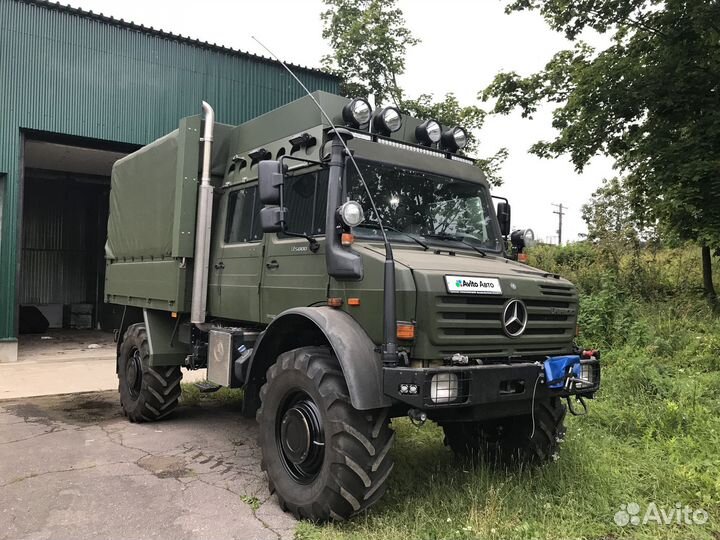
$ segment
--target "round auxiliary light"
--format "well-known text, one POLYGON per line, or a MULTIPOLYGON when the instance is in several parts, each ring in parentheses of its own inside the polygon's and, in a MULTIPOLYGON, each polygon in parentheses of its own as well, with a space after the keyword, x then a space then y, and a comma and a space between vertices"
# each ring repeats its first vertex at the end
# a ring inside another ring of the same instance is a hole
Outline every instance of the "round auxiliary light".
POLYGON ((367 100, 360 98, 355 98, 343 107, 343 119, 348 126, 356 128, 368 124, 372 114, 372 108, 367 100))
POLYGON ((415 128, 415 133, 417 141, 426 146, 438 143, 440 141, 442 134, 441 126, 436 120, 427 120, 415 128))
POLYGON ((402 124, 402 117, 400 111, 394 107, 386 107, 376 114, 373 120, 373 126, 376 132, 379 132, 383 134, 388 135, 399 130, 402 124))
POLYGON ((451 152, 455 152, 464 148, 467 144, 467 132, 462 128, 456 127, 445 131, 442 135, 442 146, 451 152))
POLYGON ((355 201, 348 201, 338 208, 338 214, 346 226, 351 227, 355 227, 361 224, 364 220, 364 213, 360 204, 355 201))

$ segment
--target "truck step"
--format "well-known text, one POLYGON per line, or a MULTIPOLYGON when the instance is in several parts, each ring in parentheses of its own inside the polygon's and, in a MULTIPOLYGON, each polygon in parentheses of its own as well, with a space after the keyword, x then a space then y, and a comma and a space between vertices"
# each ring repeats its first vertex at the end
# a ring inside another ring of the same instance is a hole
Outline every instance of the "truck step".
POLYGON ((201 381, 195 383, 195 387, 202 393, 212 393, 217 391, 223 387, 209 381, 201 381))

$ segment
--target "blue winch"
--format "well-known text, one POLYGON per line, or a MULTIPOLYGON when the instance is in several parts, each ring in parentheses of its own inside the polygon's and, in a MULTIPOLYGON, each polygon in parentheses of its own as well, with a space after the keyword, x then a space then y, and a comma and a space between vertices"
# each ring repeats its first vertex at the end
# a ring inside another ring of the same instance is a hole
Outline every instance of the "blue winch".
POLYGON ((581 372, 580 355, 565 355, 563 356, 548 357, 543 363, 545 375, 545 383, 549 388, 556 389, 561 389, 565 387, 569 378, 574 377, 580 378, 581 372))
MULTIPOLYGON (((583 351, 583 355, 568 355, 549 357, 543 362, 543 368, 545 379, 544 381, 548 388, 559 390, 563 389, 570 392, 584 386, 592 386, 593 382, 589 378, 588 374, 584 373, 581 361, 581 356, 586 359, 599 357, 598 351, 583 351)), ((567 397, 568 409, 574 415, 583 415, 587 413, 587 405, 581 395, 576 395, 574 399, 582 405, 583 412, 579 412, 575 409, 569 396, 567 397)))

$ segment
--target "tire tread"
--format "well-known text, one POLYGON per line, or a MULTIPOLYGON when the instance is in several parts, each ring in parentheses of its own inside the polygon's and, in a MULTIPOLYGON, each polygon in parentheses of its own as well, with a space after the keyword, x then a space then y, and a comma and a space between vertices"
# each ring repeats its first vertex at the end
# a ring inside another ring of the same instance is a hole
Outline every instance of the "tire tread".
POLYGON ((121 343, 118 374, 123 413, 132 422, 149 422, 161 419, 171 414, 178 405, 181 394, 181 387, 182 373, 179 366, 168 366, 150 367, 149 362, 149 349, 147 332, 143 323, 130 325, 126 332, 121 343), (132 400, 128 392, 123 392, 123 367, 126 360, 123 355, 127 356, 133 348, 137 349, 142 357, 142 384, 137 400, 132 400))
MULTIPOLYGON (((394 439, 394 431, 390 428, 387 409, 368 411, 358 411, 352 407, 347 386, 338 362, 328 347, 305 347, 283 353, 267 371, 266 380, 260 391, 261 405, 257 412, 257 419, 260 425, 275 425, 274 413, 266 407, 268 396, 273 390, 274 381, 289 369, 300 372, 314 384, 323 402, 317 404, 327 414, 326 433, 326 458, 329 462, 328 481, 315 499, 293 505, 279 490, 279 482, 269 477, 269 482, 277 494, 281 507, 299 519, 309 519, 315 521, 340 521, 365 510, 380 499, 387 487, 387 481, 394 466, 389 451, 394 439)), ((261 427, 259 441, 263 456, 261 467, 267 473, 270 460, 277 460, 276 441, 261 427)))
POLYGON ((511 418, 484 423, 474 422, 450 423, 443 425, 446 445, 460 458, 474 460, 484 458, 492 463, 515 464, 519 462, 539 463, 549 461, 557 452, 565 430, 563 421, 566 413, 566 408, 559 398, 552 398, 535 404, 535 424, 533 428, 531 417, 511 418))

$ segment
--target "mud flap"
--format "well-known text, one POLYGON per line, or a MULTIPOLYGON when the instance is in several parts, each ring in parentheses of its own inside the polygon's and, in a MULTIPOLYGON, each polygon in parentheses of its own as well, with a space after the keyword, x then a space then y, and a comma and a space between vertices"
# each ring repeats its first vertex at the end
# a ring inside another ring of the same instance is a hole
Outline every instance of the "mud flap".
POLYGON ((179 342, 178 338, 179 318, 172 318, 171 312, 147 309, 143 309, 143 315, 150 351, 149 366, 165 366, 184 365, 188 354, 187 345, 179 342))

